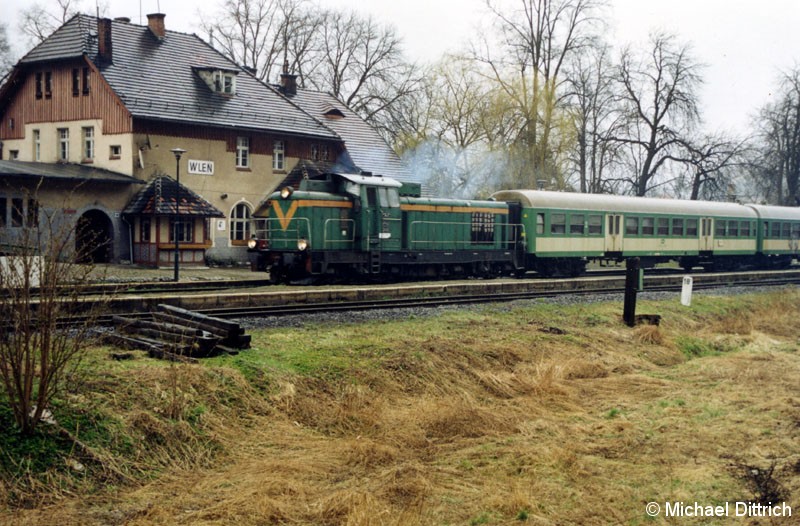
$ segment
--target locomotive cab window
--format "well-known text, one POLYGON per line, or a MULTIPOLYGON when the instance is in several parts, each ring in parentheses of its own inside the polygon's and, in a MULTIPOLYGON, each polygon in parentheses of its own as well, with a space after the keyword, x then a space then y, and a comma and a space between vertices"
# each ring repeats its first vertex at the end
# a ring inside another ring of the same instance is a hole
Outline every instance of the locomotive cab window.
POLYGON ((378 189, 378 192, 381 206, 385 208, 396 208, 400 206, 399 199, 399 194, 396 188, 382 188, 384 187, 378 189))

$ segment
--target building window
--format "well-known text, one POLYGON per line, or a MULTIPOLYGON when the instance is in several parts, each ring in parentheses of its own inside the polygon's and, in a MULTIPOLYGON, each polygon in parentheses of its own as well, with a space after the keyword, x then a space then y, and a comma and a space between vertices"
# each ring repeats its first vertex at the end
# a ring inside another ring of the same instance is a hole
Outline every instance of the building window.
POLYGON ((38 227, 39 219, 39 203, 34 199, 28 199, 27 218, 27 225, 34 228, 38 227))
POLYGON ((311 144, 311 156, 312 160, 325 161, 329 161, 329 150, 327 145, 321 144, 311 144))
POLYGON ((82 127, 83 141, 83 162, 91 162, 94 158, 94 127, 82 127))
POLYGON ((251 213, 249 207, 244 203, 240 203, 235 206, 231 214, 230 223, 230 237, 231 241, 245 241, 249 239, 250 235, 250 231, 251 213))
POLYGON ((80 70, 75 67, 72 71, 72 96, 78 96, 80 92, 80 70))
POLYGON ((43 95, 42 73, 38 71, 35 75, 35 81, 36 99, 41 99, 43 95))
POLYGON ((140 220, 140 242, 145 243, 149 243, 151 240, 151 218, 147 217, 141 217, 140 220))
POLYGON ((41 161, 41 143, 40 130, 36 129, 38 130, 33 130, 34 154, 34 161, 41 161))
POLYGON ((5 228, 7 224, 7 199, 4 197, 0 197, 0 228, 5 228))
POLYGON ((9 150, 9 159, 12 160, 18 160, 19 156, 19 151, 17 150, 9 150))
POLYGON ((121 145, 111 145, 110 148, 109 153, 109 157, 111 160, 120 159, 121 157, 121 145))
POLYGON ((19 228, 23 226, 23 200, 20 198, 11 198, 11 226, 19 228))
POLYGON ((90 83, 89 85, 90 77, 90 68, 84 67, 82 71, 82 91, 83 95, 88 95, 90 92, 90 83))
POLYGON ((194 237, 193 234, 193 224, 194 222, 192 218, 182 218, 176 222, 174 218, 170 220, 170 227, 169 242, 175 242, 176 223, 177 225, 178 242, 182 242, 189 243, 193 242, 194 237))
POLYGON ((285 170, 285 145, 284 141, 275 141, 273 148, 273 170, 285 170))
POLYGON ((214 88, 216 92, 229 95, 235 94, 235 74, 218 71, 214 73, 214 88))
POLYGON ((236 168, 249 168, 249 137, 237 137, 236 156, 236 168))
POLYGON ((45 72, 45 97, 47 98, 51 98, 52 96, 52 72, 47 71, 49 72, 45 72))
POLYGON ((69 159, 69 129, 65 128, 59 128, 58 131, 59 141, 58 160, 61 162, 67 162, 69 159))

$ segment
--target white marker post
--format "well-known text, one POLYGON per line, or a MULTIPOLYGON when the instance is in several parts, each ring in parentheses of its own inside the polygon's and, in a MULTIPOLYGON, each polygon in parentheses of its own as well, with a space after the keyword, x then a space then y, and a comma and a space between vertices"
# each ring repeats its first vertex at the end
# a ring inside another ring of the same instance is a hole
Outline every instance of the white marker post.
POLYGON ((683 279, 681 295, 681 304, 687 307, 691 305, 692 290, 693 282, 693 278, 690 276, 685 276, 683 279))

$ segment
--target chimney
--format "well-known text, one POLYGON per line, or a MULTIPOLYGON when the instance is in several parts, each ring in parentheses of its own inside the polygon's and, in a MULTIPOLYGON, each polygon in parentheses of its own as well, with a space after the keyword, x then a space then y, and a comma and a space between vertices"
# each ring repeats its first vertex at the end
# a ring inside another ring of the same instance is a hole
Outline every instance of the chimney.
POLYGON ((281 75, 281 91, 286 95, 295 95, 297 92, 297 75, 289 74, 288 71, 288 61, 284 61, 283 72, 281 75))
POLYGON ((98 45, 98 58, 102 61, 112 62, 112 23, 110 19, 106 18, 97 19, 98 45))
POLYGON ((165 26, 164 22, 165 14, 159 13, 147 14, 148 21, 148 25, 150 30, 159 40, 163 40, 165 37, 165 26))

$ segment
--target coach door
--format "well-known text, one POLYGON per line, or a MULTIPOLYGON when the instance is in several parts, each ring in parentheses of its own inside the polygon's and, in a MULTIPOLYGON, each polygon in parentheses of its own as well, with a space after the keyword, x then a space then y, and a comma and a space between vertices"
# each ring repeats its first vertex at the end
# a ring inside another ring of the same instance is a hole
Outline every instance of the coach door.
POLYGON ((709 251, 713 250, 713 236, 714 232, 713 227, 713 218, 700 218, 700 245, 699 247, 700 251, 709 251))
POLYGON ((606 229, 605 252, 622 252, 623 248, 623 239, 621 227, 623 223, 622 219, 622 215, 616 214, 606 214, 606 229))

